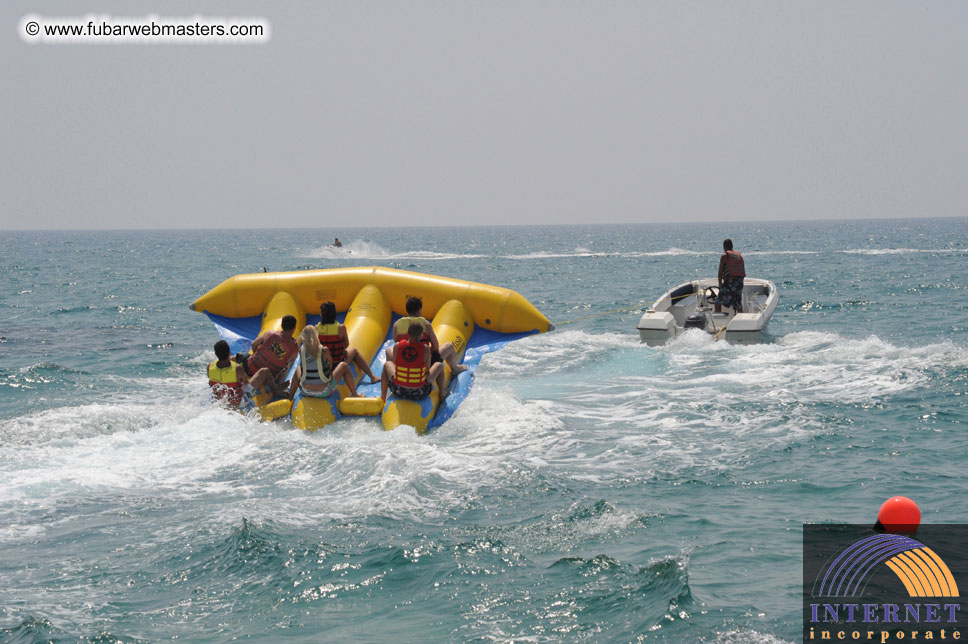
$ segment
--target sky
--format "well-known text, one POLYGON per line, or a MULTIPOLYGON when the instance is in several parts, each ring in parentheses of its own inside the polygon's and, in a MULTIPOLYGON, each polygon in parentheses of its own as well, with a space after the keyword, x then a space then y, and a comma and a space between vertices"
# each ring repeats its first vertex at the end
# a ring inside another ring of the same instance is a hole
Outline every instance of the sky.
POLYGON ((456 0, 265 2, 11 1, 0 4, 0 123, 0 229, 146 229, 697 222, 966 216, 968 176, 968 1, 843 1, 456 0), (118 17, 257 16, 270 24, 271 38, 263 44, 55 44, 27 42, 21 35, 23 18, 93 15, 118 17))

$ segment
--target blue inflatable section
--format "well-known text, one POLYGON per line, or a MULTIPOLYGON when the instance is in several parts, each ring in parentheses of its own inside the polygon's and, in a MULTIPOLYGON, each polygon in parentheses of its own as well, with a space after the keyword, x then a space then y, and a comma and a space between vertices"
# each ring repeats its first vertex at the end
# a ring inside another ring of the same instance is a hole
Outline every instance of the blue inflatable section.
MULTIPOLYGON (((439 407, 436 415, 430 422, 427 429, 439 426, 449 419, 469 394, 474 375, 482 357, 488 353, 499 350, 511 342, 537 333, 537 331, 527 333, 505 334, 485 329, 477 328, 472 335, 461 363, 467 366, 467 371, 460 373, 450 384, 450 395, 439 407)), ((217 329, 221 337, 229 343, 232 354, 248 351, 253 340, 257 337, 261 327, 261 316, 246 318, 229 318, 205 312, 217 329)), ((382 371, 385 360, 385 351, 392 343, 391 331, 388 332, 385 342, 370 365, 372 372, 379 377, 382 371)), ((360 396, 375 397, 380 396, 380 384, 371 385, 362 383, 369 380, 364 376, 357 389, 360 396)), ((307 315, 306 324, 318 324, 319 316, 307 315)), ((401 317, 394 314, 390 327, 392 331, 393 323, 401 317)), ((339 314, 338 319, 343 324, 346 314, 339 314)), ((429 401, 425 400, 424 404, 429 406, 429 401)), ((297 399, 301 394, 297 392, 297 399)))

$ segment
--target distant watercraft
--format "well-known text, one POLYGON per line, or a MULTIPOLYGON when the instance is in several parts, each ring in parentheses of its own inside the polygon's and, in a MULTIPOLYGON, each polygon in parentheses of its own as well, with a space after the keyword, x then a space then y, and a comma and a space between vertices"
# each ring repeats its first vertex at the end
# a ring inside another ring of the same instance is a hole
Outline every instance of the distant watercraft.
POLYGON ((717 278, 704 278, 680 284, 663 294, 642 316, 637 326, 642 341, 652 346, 660 345, 691 328, 701 329, 719 338, 725 335, 727 341, 741 343, 755 343, 759 341, 761 332, 766 326, 778 303, 779 295, 774 283, 768 280, 746 277, 744 283, 741 314, 728 307, 722 307, 722 313, 714 312, 714 300, 719 294, 717 278))

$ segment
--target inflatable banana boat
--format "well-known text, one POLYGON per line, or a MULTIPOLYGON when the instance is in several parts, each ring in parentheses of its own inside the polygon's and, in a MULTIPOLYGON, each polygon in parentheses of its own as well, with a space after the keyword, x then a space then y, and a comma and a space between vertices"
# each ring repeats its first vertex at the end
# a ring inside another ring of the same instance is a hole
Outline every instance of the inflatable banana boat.
MULTIPOLYGON (((386 347, 393 345, 392 324, 404 314, 407 297, 416 296, 423 300, 423 315, 430 321, 441 346, 452 342, 457 358, 469 367, 451 382, 451 368, 444 364, 444 379, 451 393, 442 403, 437 388, 420 401, 405 400, 390 394, 384 402, 379 396, 379 385, 359 385, 363 373, 351 366, 360 396, 349 398, 344 384, 328 399, 304 397, 298 391, 294 400, 272 400, 266 395, 255 396, 257 411, 265 421, 290 415, 295 428, 316 430, 343 416, 381 416, 385 430, 408 424, 421 433, 446 421, 468 393, 473 375, 482 356, 522 337, 552 330, 554 325, 529 302, 514 290, 478 283, 381 267, 355 267, 288 272, 244 274, 229 278, 195 301, 189 308, 208 316, 234 353, 248 351, 253 340, 266 330, 280 330, 282 317, 293 314, 297 321, 295 337, 305 325, 319 322, 318 308, 323 301, 333 301, 348 332, 350 345, 355 347, 377 376, 382 372, 386 347)), ((295 364, 290 367, 289 377, 293 377, 295 364)))

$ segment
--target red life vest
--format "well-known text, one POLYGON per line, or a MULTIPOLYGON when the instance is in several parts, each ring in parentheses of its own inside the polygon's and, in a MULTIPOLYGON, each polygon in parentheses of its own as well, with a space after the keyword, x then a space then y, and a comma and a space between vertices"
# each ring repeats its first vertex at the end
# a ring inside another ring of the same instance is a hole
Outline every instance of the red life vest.
POLYGON ((299 350, 298 345, 289 334, 279 331, 270 333, 260 346, 257 352, 247 360, 247 371, 250 376, 263 367, 268 367, 273 374, 277 374, 288 366, 299 350))
POLYGON ((230 361, 230 366, 222 368, 218 367, 218 361, 214 361, 208 367, 209 383, 214 397, 218 400, 223 401, 232 406, 238 406, 241 402, 243 393, 242 384, 238 379, 237 373, 238 365, 235 361, 230 361))
POLYGON ((425 355, 426 346, 421 342, 412 342, 409 337, 396 343, 395 351, 395 370, 394 381, 397 386, 416 389, 423 387, 427 381, 427 373, 425 355))
POLYGON ((394 325, 393 330, 394 336, 394 340, 398 342, 408 338, 409 330, 410 325, 414 322, 420 322, 424 327, 424 332, 421 338, 421 343, 430 345, 430 337, 427 328, 429 324, 426 319, 419 317, 413 317, 409 316, 400 318, 394 325))
POLYGON ((329 349, 331 356, 334 365, 345 360, 345 352, 348 343, 339 333, 339 322, 325 325, 321 323, 317 325, 317 331, 320 343, 329 349))
POLYGON ((733 278, 746 276, 744 261, 741 255, 734 251, 725 251, 725 253, 727 258, 724 273, 725 277, 733 278))

